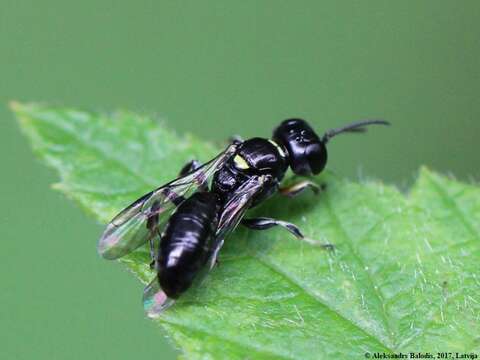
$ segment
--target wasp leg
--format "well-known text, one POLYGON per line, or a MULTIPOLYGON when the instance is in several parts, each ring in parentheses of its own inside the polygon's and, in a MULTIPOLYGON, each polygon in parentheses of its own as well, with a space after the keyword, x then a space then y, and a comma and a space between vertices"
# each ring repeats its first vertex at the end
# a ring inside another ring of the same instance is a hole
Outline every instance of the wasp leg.
POLYGON ((319 185, 311 181, 305 180, 286 187, 280 188, 279 189, 280 194, 290 197, 293 197, 299 194, 308 188, 310 188, 314 193, 315 194, 319 194, 319 192, 325 190, 326 188, 326 184, 323 184, 319 185))
POLYGON ((244 141, 242 137, 238 135, 233 135, 228 138, 228 143, 231 144, 239 144, 243 142, 244 141))
MULTIPOLYGON (((184 176, 196 170, 201 167, 202 164, 197 160, 194 159, 189 162, 183 166, 179 173, 179 177, 184 176)), ((202 191, 207 191, 208 189, 206 184, 205 183, 201 185, 200 184, 199 189, 202 191)))
POLYGON ((185 164, 181 169, 179 173, 179 176, 183 176, 186 175, 191 172, 198 169, 201 165, 201 163, 197 160, 194 159, 185 164))
POLYGON ((297 239, 305 241, 313 245, 320 246, 328 250, 332 250, 334 247, 332 244, 324 243, 305 237, 297 226, 291 223, 271 218, 263 217, 256 218, 242 219, 241 224, 251 229, 256 230, 265 230, 271 228, 275 226, 279 226, 285 229, 295 236, 297 239))
POLYGON ((209 269, 211 269, 215 266, 219 264, 218 256, 219 252, 223 245, 224 241, 225 240, 220 240, 214 245, 211 251, 210 256, 208 262, 209 269))
MULTIPOLYGON (((156 227, 157 229, 159 219, 159 215, 155 214, 147 219, 146 226, 150 233, 149 236, 149 244, 151 261, 150 266, 151 270, 159 268, 157 266, 158 261, 155 251, 155 245, 154 241, 157 236, 156 227)), ((151 208, 151 211, 154 212, 160 207, 158 201, 154 202, 151 208)))

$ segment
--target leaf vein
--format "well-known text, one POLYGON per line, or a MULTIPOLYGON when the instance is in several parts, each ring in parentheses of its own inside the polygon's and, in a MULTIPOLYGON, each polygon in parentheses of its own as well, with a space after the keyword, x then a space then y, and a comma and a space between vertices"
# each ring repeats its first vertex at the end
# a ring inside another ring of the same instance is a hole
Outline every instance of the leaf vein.
POLYGON ((259 348, 251 343, 246 343, 237 339, 233 339, 229 337, 223 336, 217 333, 189 325, 181 324, 176 322, 163 319, 159 322, 164 322, 171 326, 186 330, 187 331, 191 331, 215 337, 223 341, 225 341, 237 346, 240 346, 251 351, 255 351, 258 355, 266 355, 273 356, 279 358, 291 360, 295 360, 295 358, 293 357, 286 356, 270 350, 264 350, 263 348, 259 348))
POLYGON ((466 216, 458 205, 457 201, 444 190, 440 184, 429 175, 428 178, 433 187, 435 191, 440 197, 445 204, 451 208, 453 212, 463 225, 466 230, 474 237, 478 240, 480 240, 480 236, 474 228, 474 227, 469 221, 466 216))
POLYGON ((150 187, 154 188, 156 185, 153 179, 149 179, 139 174, 125 162, 117 158, 108 155, 106 151, 100 147, 96 146, 94 142, 90 142, 85 139, 77 134, 71 130, 61 126, 54 121, 49 120, 36 117, 36 121, 46 122, 60 131, 64 134, 68 136, 74 141, 83 147, 92 151, 105 161, 115 165, 122 169, 127 173, 133 177, 139 180, 146 185, 150 187))
POLYGON ((311 298, 324 307, 329 311, 333 313, 344 321, 351 325, 358 330, 379 343, 388 350, 392 351, 389 346, 380 339, 374 335, 370 333, 352 320, 347 318, 342 314, 323 301, 323 300, 314 293, 313 293, 307 288, 299 281, 291 277, 282 271, 274 264, 270 262, 264 257, 260 255, 256 255, 251 253, 251 256, 261 264, 269 269, 283 278, 288 282, 299 288, 306 294, 311 298))
POLYGON ((366 268, 365 262, 357 251, 353 240, 343 226, 340 220, 332 206, 330 202, 329 195, 325 195, 325 205, 328 211, 333 222, 339 230, 341 236, 345 239, 345 243, 348 247, 352 255, 358 263, 362 272, 366 273, 366 279, 371 291, 375 296, 380 304, 381 311, 382 317, 386 331, 386 338, 390 339, 390 343, 387 347, 395 348, 395 343, 392 339, 391 335, 392 331, 392 325, 390 324, 389 315, 383 305, 385 304, 385 300, 383 296, 376 285, 370 273, 366 268))

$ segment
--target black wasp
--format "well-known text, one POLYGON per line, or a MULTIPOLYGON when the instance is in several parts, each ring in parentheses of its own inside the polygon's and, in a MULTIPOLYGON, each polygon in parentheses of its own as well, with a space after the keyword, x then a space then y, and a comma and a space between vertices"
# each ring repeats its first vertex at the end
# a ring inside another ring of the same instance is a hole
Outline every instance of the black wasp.
POLYGON ((367 125, 376 124, 389 125, 385 120, 371 120, 356 122, 337 129, 329 130, 320 138, 305 120, 299 119, 284 120, 274 131, 272 139, 252 138, 244 141, 237 139, 215 158, 201 166, 195 161, 190 162, 181 170, 178 178, 141 197, 118 214, 110 223, 101 237, 98 247, 99 252, 105 259, 116 259, 129 253, 149 241, 153 267, 158 274, 146 288, 144 294, 144 305, 148 316, 155 317, 191 286, 195 278, 203 268, 212 269, 225 239, 239 223, 251 229, 263 230, 276 226, 283 227, 299 239, 304 239, 303 233, 294 224, 266 217, 244 218, 246 210, 258 204, 278 191, 285 195, 293 196, 308 188, 318 192, 319 186, 307 179, 283 189, 279 186, 289 166, 296 175, 306 176, 321 173, 327 162, 326 144, 335 135, 345 132, 364 132, 367 125))

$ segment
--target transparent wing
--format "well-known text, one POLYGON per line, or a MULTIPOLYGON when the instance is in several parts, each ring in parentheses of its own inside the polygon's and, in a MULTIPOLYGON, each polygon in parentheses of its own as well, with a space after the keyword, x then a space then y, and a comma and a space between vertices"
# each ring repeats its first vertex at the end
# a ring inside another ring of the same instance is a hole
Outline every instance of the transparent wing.
POLYGON ((217 229, 214 242, 212 248, 212 252, 209 261, 209 268, 211 269, 215 264, 217 259, 218 253, 223 245, 224 241, 236 228, 246 212, 249 208, 254 198, 264 187, 266 183, 272 180, 271 176, 267 175, 260 176, 253 176, 239 188, 227 202, 222 212, 217 229))
MULTIPOLYGON (((223 210, 215 233, 210 255, 207 261, 206 267, 196 277, 193 286, 198 286, 202 281, 204 277, 214 266, 219 252, 224 243, 225 239, 237 226, 250 206, 254 197, 263 187, 265 183, 271 177, 267 176, 254 176, 242 185, 227 202, 223 210)), ((172 305, 175 301, 167 296, 160 287, 158 283, 157 277, 155 277, 150 284, 147 285, 144 291, 143 300, 144 309, 147 316, 151 318, 156 318, 166 309, 172 305)))
POLYGON ((116 259, 129 253, 144 244, 158 233, 159 225, 165 222, 165 215, 167 215, 190 194, 196 191, 200 185, 205 184, 218 168, 222 166, 236 151, 236 145, 230 145, 226 150, 213 159, 196 170, 165 185, 143 196, 123 210, 110 222, 101 237, 98 244, 98 251, 101 256, 107 259, 116 259))
POLYGON ((145 287, 143 295, 143 303, 145 314, 150 318, 156 318, 166 309, 175 303, 175 299, 169 298, 163 291, 160 287, 159 282, 156 275, 155 278, 145 287))

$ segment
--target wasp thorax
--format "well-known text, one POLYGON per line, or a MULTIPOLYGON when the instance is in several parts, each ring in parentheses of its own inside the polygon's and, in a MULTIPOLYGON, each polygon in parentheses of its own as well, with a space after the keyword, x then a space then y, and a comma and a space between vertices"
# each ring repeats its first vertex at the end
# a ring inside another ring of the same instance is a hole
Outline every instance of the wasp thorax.
POLYGON ((284 121, 274 130, 273 135, 274 141, 281 145, 287 150, 289 157, 289 164, 295 174, 302 175, 307 175, 318 174, 324 169, 327 159, 327 153, 325 145, 314 131, 305 120, 299 119, 289 119, 284 121))

